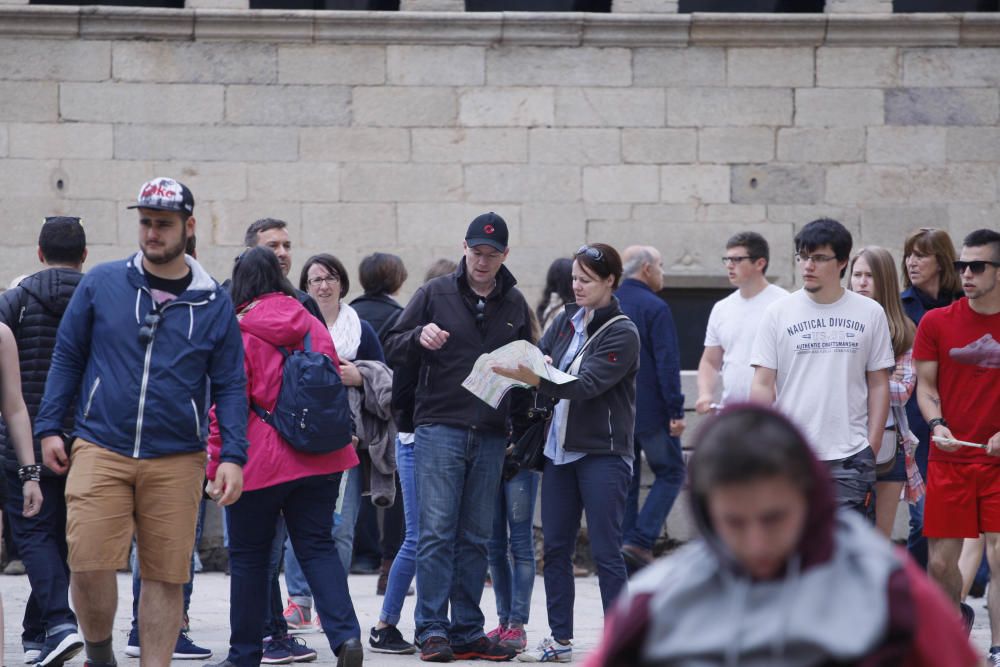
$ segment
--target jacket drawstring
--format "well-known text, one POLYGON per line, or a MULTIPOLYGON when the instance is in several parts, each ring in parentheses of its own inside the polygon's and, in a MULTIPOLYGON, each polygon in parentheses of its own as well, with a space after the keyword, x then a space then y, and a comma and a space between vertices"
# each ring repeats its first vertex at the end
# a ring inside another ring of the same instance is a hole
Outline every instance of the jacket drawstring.
POLYGON ((188 303, 189 307, 189 319, 188 340, 191 340, 192 335, 193 331, 193 305, 188 303))
POLYGON ((140 317, 139 312, 140 314, 141 289, 136 289, 135 313, 136 323, 141 325, 140 317))

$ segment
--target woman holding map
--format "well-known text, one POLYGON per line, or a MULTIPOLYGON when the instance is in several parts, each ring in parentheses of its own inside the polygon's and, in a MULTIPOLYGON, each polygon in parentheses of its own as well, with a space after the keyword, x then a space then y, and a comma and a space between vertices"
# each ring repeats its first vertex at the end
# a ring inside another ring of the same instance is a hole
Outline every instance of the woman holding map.
POLYGON ((634 324, 622 313, 614 293, 622 275, 622 261, 614 247, 601 243, 582 246, 574 256, 572 271, 575 304, 568 304, 540 341, 539 347, 558 368, 576 377, 575 381, 560 384, 541 378, 526 365, 513 369, 496 368, 495 372, 537 388, 539 393, 558 400, 547 437, 542 485, 542 519, 544 539, 544 579, 551 637, 543 640, 538 647, 517 656, 522 662, 571 661, 575 588, 572 559, 582 514, 586 513, 589 538, 605 611, 626 583, 626 570, 621 551, 624 509, 633 461, 633 432, 635 412, 635 379, 638 368, 639 336, 634 324))

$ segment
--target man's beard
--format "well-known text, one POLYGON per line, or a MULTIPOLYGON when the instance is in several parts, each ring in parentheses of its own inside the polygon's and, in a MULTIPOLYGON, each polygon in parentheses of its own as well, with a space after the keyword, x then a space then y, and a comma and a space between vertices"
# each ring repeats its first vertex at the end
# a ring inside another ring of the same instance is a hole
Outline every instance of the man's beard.
POLYGON ((172 247, 164 247, 160 256, 151 256, 144 247, 143 252, 144 258, 152 264, 161 265, 170 263, 179 256, 184 254, 186 248, 187 240, 186 230, 182 230, 182 234, 178 244, 172 247))

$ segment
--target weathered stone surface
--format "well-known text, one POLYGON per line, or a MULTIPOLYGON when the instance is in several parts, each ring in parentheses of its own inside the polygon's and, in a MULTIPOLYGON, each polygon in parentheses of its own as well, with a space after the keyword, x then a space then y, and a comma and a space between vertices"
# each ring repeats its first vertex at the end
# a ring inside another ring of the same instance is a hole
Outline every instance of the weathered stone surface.
POLYGON ((763 205, 719 204, 705 204, 697 207, 695 214, 696 220, 714 224, 721 223, 758 224, 767 223, 767 207, 763 205))
POLYGON ((787 48, 731 48, 727 50, 727 84, 734 87, 743 86, 788 87, 806 87, 814 85, 815 60, 813 48, 789 47, 787 48))
POLYGON ((1000 17, 995 13, 975 13, 971 12, 962 15, 960 34, 960 43, 964 46, 995 46, 1000 45, 1000 17))
MULTIPOLYGON (((79 160, 65 159, 60 162, 60 177, 63 181, 63 190, 56 190, 68 199, 94 199, 133 203, 143 183, 159 175, 171 176, 180 180, 190 187, 194 195, 196 203, 200 207, 203 195, 208 194, 208 189, 199 187, 202 182, 181 170, 174 170, 171 165, 160 163, 161 169, 154 169, 154 162, 126 160, 79 160)), ((245 184, 245 170, 241 169, 237 172, 243 174, 245 184)))
POLYGON ((212 85, 113 83, 61 83, 59 107, 62 120, 117 123, 199 124, 216 123, 223 119, 224 87, 212 85))
MULTIPOLYGON (((194 195, 197 203, 203 200, 241 200, 247 198, 248 193, 247 172, 247 165, 240 162, 209 162, 168 161, 152 163, 153 173, 166 175, 177 179, 189 187, 194 195)), ((139 185, 129 186, 133 190, 137 190, 139 185)), ((136 176, 132 175, 128 180, 135 180, 136 176)))
POLYGON ((996 89, 927 88, 905 88, 886 90, 885 115, 886 124, 893 125, 994 125, 998 118, 998 93, 996 89))
POLYGON ((867 128, 867 161, 872 164, 928 164, 945 162, 946 152, 946 129, 942 127, 909 127, 888 126, 867 128))
POLYGON ((713 163, 747 163, 766 162, 772 160, 775 154, 775 130, 771 128, 701 128, 699 132, 699 161, 713 163))
MULTIPOLYGON (((55 215, 71 215, 81 218, 86 229, 88 249, 100 244, 114 243, 118 239, 114 222, 114 203, 106 200, 67 200, 50 197, 17 197, 5 199, 4 248, 22 246, 21 255, 30 262, 18 263, 3 262, 2 286, 6 288, 9 280, 19 275, 29 274, 41 270, 36 253, 40 224, 45 217, 55 215)), ((137 235, 133 234, 133 246, 137 235)), ((93 260, 88 255, 88 263, 93 260)))
POLYGON ((87 158, 100 159, 112 157, 113 142, 111 125, 101 125, 85 123, 62 124, 40 123, 14 123, 9 126, 9 148, 10 156, 16 158, 87 158))
POLYGON ((425 86, 464 85, 481 85, 485 82, 486 70, 486 48, 475 46, 389 45, 386 50, 387 64, 387 82, 391 85, 421 85, 425 86))
POLYGON ((959 41, 960 20, 958 14, 931 13, 896 14, 860 15, 829 14, 825 43, 829 45, 886 46, 957 46, 959 41))
POLYGON ((323 44, 309 46, 281 45, 278 49, 278 82, 286 84, 312 84, 375 85, 384 83, 386 79, 386 47, 354 44, 350 45, 331 45, 323 44))
MULTIPOLYGON (((777 223, 793 225, 800 227, 809 222, 821 218, 830 218, 841 222, 850 229, 860 227, 860 212, 857 208, 840 207, 828 204, 819 204, 817 205, 767 205, 767 212, 768 220, 772 223, 777 223)), ((789 260, 793 259, 789 253, 789 260)))
POLYGON ((793 13, 783 14, 753 13, 738 14, 706 12, 692 15, 691 34, 691 43, 695 45, 757 46, 789 46, 794 45, 815 46, 822 43, 826 33, 827 22, 825 16, 793 13))
POLYGON ((899 85, 899 50, 894 48, 822 47, 816 52, 816 84, 821 87, 844 87, 848 88, 869 87, 890 87, 899 85))
POLYGON ((828 168, 826 197, 828 202, 848 204, 899 204, 953 202, 975 202, 994 201, 996 196, 996 171, 991 165, 954 164, 945 166, 920 167, 911 169, 899 166, 863 165, 848 165, 828 168))
POLYGON ((300 155, 302 160, 322 162, 407 162, 410 158, 410 131, 405 129, 384 128, 345 127, 343 128, 304 128, 300 130, 300 155))
POLYGON ((529 201, 552 202, 567 202, 578 201, 581 197, 581 171, 579 167, 544 165, 531 165, 527 166, 511 165, 479 166, 465 166, 465 188, 467 196, 471 199, 482 201, 515 202, 529 201))
POLYGON ((753 88, 670 88, 668 95, 667 120, 669 125, 702 127, 707 126, 762 126, 791 124, 793 106, 791 90, 782 88, 769 89, 753 88))
MULTIPOLYGON (((285 221, 293 246, 294 261, 291 274, 296 277, 298 266, 309 255, 299 255, 303 231, 301 219, 302 205, 297 202, 278 201, 264 202, 257 200, 230 201, 226 200, 214 200, 203 203, 197 216, 198 229, 205 230, 199 234, 199 246, 210 239, 217 245, 243 247, 246 228, 255 220, 266 217, 276 218, 285 221)), ((231 273, 233 255, 230 251, 230 257, 221 274, 231 273)), ((135 226, 134 222, 128 221, 129 235, 134 235, 131 229, 135 226)))
POLYGON ((58 191, 55 185, 55 181, 59 174, 57 161, 51 160, 9 159, 0 162, 0 192, 16 194, 17 197, 27 198, 58 197, 58 191))
POLYGON ((612 13, 661 13, 665 14, 678 12, 678 2, 675 0, 613 0, 612 5, 612 13))
POLYGON ((342 167, 341 195, 342 201, 398 202, 451 201, 462 199, 462 168, 458 165, 408 164, 372 164, 349 164, 342 167))
POLYGON ((621 141, 619 129, 531 129, 529 133, 529 145, 530 161, 534 163, 595 165, 616 164, 621 162, 621 141))
POLYGON ((443 254, 450 259, 456 258, 461 251, 463 239, 470 221, 480 214, 489 211, 494 211, 503 217, 508 225, 510 236, 511 255, 519 254, 521 242, 519 210, 516 205, 500 204, 493 202, 452 202, 448 203, 406 203, 397 205, 398 226, 401 235, 410 238, 421 238, 424 246, 448 250, 443 254))
POLYGON ((298 159, 298 130, 294 128, 235 126, 123 125, 114 127, 115 159, 160 160, 248 161, 292 161, 298 159))
POLYGON ((978 203, 974 204, 948 204, 947 209, 948 231, 956 245, 960 245, 965 236, 973 231, 986 228, 996 230, 998 226, 997 222, 1000 218, 1000 204, 994 203, 978 203))
POLYGON ((631 52, 627 49, 582 47, 561 49, 512 46, 488 50, 486 57, 486 81, 491 85, 499 86, 538 85, 569 86, 629 86, 632 82, 631 52))
POLYGON ((884 123, 884 103, 882 90, 864 89, 796 89, 795 94, 795 126, 841 127, 879 125, 884 123))
POLYGON ((675 48, 643 49, 634 50, 634 86, 707 86, 726 85, 726 53, 724 48, 675 48))
POLYGON ((831 162, 835 163, 860 162, 865 160, 866 128, 857 128, 782 128, 778 130, 777 157, 779 161, 790 163, 800 162, 809 163, 818 163, 831 162))
POLYGON ((583 167, 583 197, 585 201, 608 202, 655 202, 659 200, 659 169, 655 166, 628 166, 583 167))
POLYGON ((277 79, 277 48, 272 45, 252 43, 167 42, 134 41, 124 42, 114 42, 111 54, 113 76, 115 80, 133 82, 240 83, 274 83, 277 79))
POLYGON ((629 163, 648 163, 652 164, 675 163, 688 163, 697 161, 697 150, 698 142, 697 131, 693 129, 652 129, 628 128, 622 130, 621 136, 623 161, 629 163))
POLYGON ((947 228, 948 218, 947 206, 943 205, 912 207, 887 207, 873 206, 865 207, 861 213, 861 239, 854 239, 856 247, 875 245, 883 247, 892 252, 898 263, 902 259, 901 255, 903 239, 913 230, 924 227, 933 228, 947 228))
POLYGON ((395 206, 388 204, 341 204, 303 204, 302 209, 303 230, 302 245, 322 248, 344 260, 343 255, 350 249, 356 248, 360 239, 377 239, 381 245, 395 245, 397 238, 396 215, 395 206))
POLYGON ((307 86, 285 85, 279 86, 234 85, 226 87, 225 108, 226 122, 242 125, 319 126, 344 126, 351 122, 351 92, 349 88, 336 86, 307 86))
POLYGON ((227 40, 281 42, 312 42, 315 35, 315 12, 310 11, 256 10, 233 12, 227 10, 203 9, 194 12, 194 36, 196 40, 227 40))
POLYGON ((44 82, 10 82, 0 81, 0 121, 44 122, 57 120, 59 112, 58 86, 54 83, 44 82))
POLYGON ((891 0, 826 0, 825 7, 825 12, 832 13, 865 14, 892 13, 892 4, 891 0))
POLYGON ((1000 128, 992 127, 956 127, 947 129, 947 157, 949 161, 962 162, 966 161, 1000 163, 1000 128))
MULTIPOLYGON (((587 238, 587 214, 585 205, 580 203, 526 203, 521 206, 521 227, 523 239, 535 245, 550 248, 554 255, 568 256, 578 248, 581 241, 587 238)), ((539 273, 548 266, 532 267, 533 273, 539 273)))
POLYGON ((298 162, 291 164, 252 164, 247 166, 248 199, 268 201, 288 201, 319 202, 336 201, 340 200, 339 183, 339 169, 337 164, 317 162, 298 162))
POLYGON ((730 172, 728 167, 700 165, 680 166, 669 165, 661 167, 661 200, 670 203, 730 203, 730 172))
POLYGON ((520 128, 463 128, 459 129, 412 129, 413 162, 470 163, 515 163, 528 161, 528 131, 520 128))
POLYGON ((121 7, 96 5, 80 7, 79 36, 88 39, 134 39, 136 35, 141 35, 146 39, 192 39, 194 35, 194 15, 189 12, 178 12, 170 9, 121 7))
POLYGON ((556 90, 555 103, 555 124, 559 126, 600 127, 661 127, 665 124, 666 110, 665 92, 661 89, 653 88, 633 88, 627 89, 601 88, 563 89, 556 90))
POLYGON ((577 46, 582 42, 583 22, 583 15, 579 13, 512 11, 503 13, 501 43, 507 45, 577 46))
POLYGON ((110 42, 27 39, 0 40, 0 79, 13 80, 99 81, 107 79, 111 73, 111 46, 110 42))
POLYGON ((903 51, 903 85, 909 87, 927 86, 932 87, 1000 87, 1000 48, 952 49, 915 49, 903 51))
POLYGON ((552 88, 504 88, 500 89, 486 88, 473 88, 462 91, 459 102, 459 124, 465 126, 506 126, 527 127, 551 125, 554 123, 555 96, 552 88))
POLYGON ((823 201, 825 168, 817 165, 792 165, 770 164, 763 165, 733 166, 732 171, 732 199, 733 203, 756 204, 816 204, 823 201))
POLYGON ((7 157, 9 152, 9 139, 8 130, 6 126, 0 125, 0 157, 7 157))
POLYGON ((584 16, 582 44, 589 46, 670 47, 687 47, 690 17, 666 13, 658 13, 655 22, 649 14, 643 15, 605 14, 595 13, 584 16))
POLYGON ((185 7, 191 9, 249 9, 249 0, 185 0, 185 7))
POLYGON ((400 7, 400 11, 434 11, 463 12, 465 8, 464 0, 401 0, 400 7))
POLYGON ((457 116, 457 103, 455 90, 447 88, 395 87, 355 87, 353 91, 353 121, 355 125, 398 127, 433 127, 450 126, 454 124, 457 116))

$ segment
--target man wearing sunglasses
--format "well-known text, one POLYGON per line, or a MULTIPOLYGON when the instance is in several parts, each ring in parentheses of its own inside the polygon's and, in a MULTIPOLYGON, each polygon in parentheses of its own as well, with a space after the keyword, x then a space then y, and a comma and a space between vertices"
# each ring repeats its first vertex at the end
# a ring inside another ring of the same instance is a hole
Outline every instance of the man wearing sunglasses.
POLYGON ((818 458, 828 466, 836 488, 838 506, 854 510, 874 521, 875 454, 881 442, 889 410, 889 376, 895 364, 885 312, 876 301, 844 289, 841 283, 848 263, 853 242, 850 232, 840 222, 823 218, 806 224, 795 237, 796 259, 803 287, 767 307, 758 329, 750 360, 755 369, 749 398, 757 403, 774 404, 803 429, 818 458))
POLYGON ((195 233, 194 202, 189 188, 171 178, 157 178, 142 185, 137 202, 139 252, 129 258, 97 266, 80 281, 59 328, 52 363, 35 426, 45 464, 57 474, 66 474, 67 532, 72 598, 84 639, 88 666, 115 665, 112 632, 117 602, 116 570, 126 566, 134 531, 143 586, 138 606, 143 666, 164 667, 169 664, 182 622, 182 588, 189 578, 198 507, 202 497, 209 402, 215 404, 223 439, 219 474, 208 492, 221 506, 236 502, 242 490, 242 466, 246 459, 246 397, 241 336, 229 296, 194 259, 184 254, 188 238, 195 233), (76 397, 73 451, 67 452, 61 436, 63 418, 76 397))
POLYGON ((924 530, 929 546, 929 573, 958 605, 963 581, 957 564, 964 539, 986 534, 986 551, 991 573, 989 601, 992 638, 989 665, 1000 665, 1000 580, 1000 284, 1000 233, 982 228, 966 236, 958 261, 953 262, 965 296, 948 306, 926 312, 919 325, 913 351, 918 376, 917 401, 931 431, 932 441, 929 458, 924 530), (955 441, 969 442, 980 446, 964 445, 955 441))
POLYGON ((487 552, 511 419, 519 422, 514 432, 524 428, 531 397, 524 390, 512 390, 495 410, 461 386, 479 356, 516 340, 532 340, 530 311, 512 273, 503 265, 509 253, 507 223, 492 211, 475 218, 469 226, 463 243, 464 255, 456 272, 429 281, 419 288, 386 337, 385 354, 392 367, 414 366, 419 379, 415 395, 415 472, 419 502, 419 531, 417 551, 417 602, 415 610, 416 631, 423 661, 446 662, 456 659, 512 660, 515 651, 487 640, 480 603, 487 571, 487 552))

